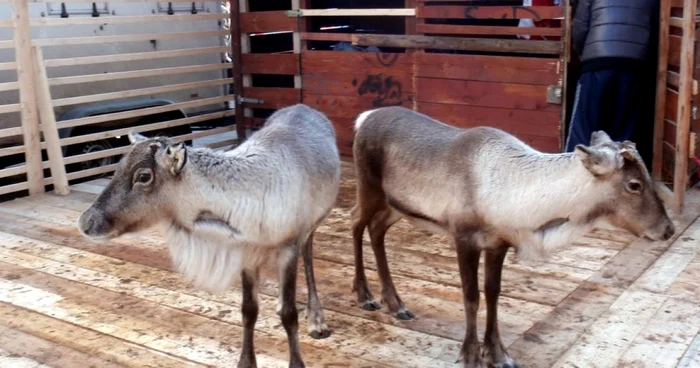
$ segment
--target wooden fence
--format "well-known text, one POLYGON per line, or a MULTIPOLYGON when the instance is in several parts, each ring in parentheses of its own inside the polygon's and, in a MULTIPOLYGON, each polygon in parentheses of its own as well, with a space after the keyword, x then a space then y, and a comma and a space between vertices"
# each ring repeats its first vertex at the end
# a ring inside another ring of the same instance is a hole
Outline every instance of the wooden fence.
POLYGON ((539 149, 549 152, 559 152, 563 142, 563 98, 566 94, 565 77, 568 54, 568 2, 561 6, 523 7, 521 1, 481 2, 457 1, 407 0, 385 2, 382 9, 375 9, 376 3, 367 2, 368 9, 312 9, 308 0, 295 0, 285 9, 260 11, 251 0, 233 1, 239 8, 239 28, 242 50, 242 81, 248 125, 256 125, 273 109, 301 101, 326 113, 335 125, 342 154, 350 155, 353 136, 352 121, 362 111, 382 106, 399 105, 411 108, 456 126, 490 125, 505 129, 539 149), (280 48, 273 50, 251 49, 251 40, 260 37, 280 37, 280 48), (528 18, 549 23, 549 27, 535 28, 518 27, 519 20, 528 18), (278 84, 272 84, 264 75, 284 76, 278 84), (355 52, 336 51, 338 45, 348 48, 356 48, 355 52), (275 32, 275 36, 258 36, 265 32, 275 32), (530 35, 532 39, 518 39, 517 35, 530 35))
POLYGON ((663 183, 661 189, 676 211, 681 211, 685 198, 685 194, 690 184, 697 184, 700 180, 699 173, 700 163, 697 159, 698 151, 696 133, 700 131, 700 123, 698 119, 698 84, 700 64, 696 59, 697 40, 698 4, 697 0, 662 0, 660 30, 659 57, 659 68, 657 80, 657 89, 653 173, 654 179, 663 183))
MULTIPOLYGON (((177 141, 188 141, 235 130, 234 124, 191 132, 190 125, 234 116, 234 110, 225 108, 233 98, 227 91, 233 82, 230 77, 231 63, 226 63, 224 55, 231 51, 224 41, 230 30, 214 26, 221 21, 228 23, 230 14, 216 9, 208 12, 158 13, 143 15, 111 15, 31 18, 28 11, 29 3, 44 2, 36 0, 1 0, 0 4, 12 2, 12 20, 0 20, 0 27, 10 27, 14 35, 13 40, 0 41, 0 49, 15 49, 16 61, 0 63, 0 70, 17 70, 17 80, 0 84, 0 91, 17 91, 20 101, 0 106, 0 115, 21 114, 21 126, 0 129, 0 139, 21 136, 20 143, 0 148, 0 159, 24 154, 23 163, 0 170, 0 195, 28 190, 29 194, 43 193, 46 185, 52 185, 57 193, 67 193, 68 181, 113 172, 118 158, 129 148, 121 143, 130 129, 146 134, 170 128, 177 141), (56 111, 68 111, 72 108, 111 101, 127 101, 134 98, 166 98, 175 93, 187 96, 172 103, 57 120, 56 111), (86 37, 61 37, 69 27, 86 26, 102 30, 114 25, 133 25, 120 28, 125 34, 94 35, 86 37), (72 152, 69 148, 92 142, 107 142, 107 149, 85 152, 72 152), (167 46, 190 39, 206 39, 210 46, 172 49, 167 46), (143 52, 109 52, 124 43, 142 44, 150 49, 143 52), (70 48, 76 57, 50 58, 43 57, 58 48, 70 48), (109 159, 108 164, 89 166, 76 165, 109 159), (138 68, 145 62, 157 62, 156 67, 138 68), (113 88, 97 89, 91 86, 107 83, 113 88), (128 127, 113 122, 140 121, 128 127), (52 91, 63 89, 60 97, 52 97, 52 91), (178 83, 162 84, 165 76, 178 83), (185 134, 178 133, 178 127, 188 127, 185 134), (70 135, 58 135, 65 131, 72 131, 70 135), (67 171, 65 167, 78 169, 67 171), (159 32, 148 32, 157 28, 159 32), (201 109, 212 111, 201 113, 201 109)), ((215 142, 210 146, 219 147, 234 144, 234 140, 226 139, 215 142)), ((133 3, 144 7, 148 0, 121 0, 117 3, 133 3)), ((192 1, 177 0, 169 3, 181 3, 195 7, 192 1)), ((70 4, 86 1, 71 0, 63 2, 70 4)))

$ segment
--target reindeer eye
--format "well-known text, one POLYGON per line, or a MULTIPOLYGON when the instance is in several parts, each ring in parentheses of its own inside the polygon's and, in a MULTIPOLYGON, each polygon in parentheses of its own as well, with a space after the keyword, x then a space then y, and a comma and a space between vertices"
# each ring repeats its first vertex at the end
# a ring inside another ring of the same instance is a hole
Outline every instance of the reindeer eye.
POLYGON ((152 181, 153 177, 151 172, 149 171, 142 171, 135 174, 134 181, 135 183, 144 184, 148 184, 152 181))
POLYGON ((635 193, 641 192, 642 187, 641 183, 640 183, 636 181, 631 181, 627 183, 627 189, 631 192, 637 192, 635 193))

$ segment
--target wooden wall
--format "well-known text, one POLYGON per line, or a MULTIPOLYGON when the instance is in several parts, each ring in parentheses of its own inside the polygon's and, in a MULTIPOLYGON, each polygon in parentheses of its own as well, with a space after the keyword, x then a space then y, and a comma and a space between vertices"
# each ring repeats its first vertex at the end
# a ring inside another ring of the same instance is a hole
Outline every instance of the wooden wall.
POLYGON ((249 87, 243 90, 244 97, 264 99, 263 105, 243 105, 258 111, 262 108, 276 108, 298 102, 302 102, 322 111, 335 123, 340 149, 343 154, 350 155, 353 135, 352 122, 360 112, 377 107, 397 105, 411 108, 453 125, 463 127, 489 125, 507 130, 539 149, 548 152, 560 152, 562 145, 562 104, 547 102, 548 87, 563 87, 564 30, 562 21, 555 21, 552 28, 517 28, 519 18, 534 18, 542 21, 564 17, 566 8, 557 6, 521 7, 522 1, 481 2, 488 4, 475 6, 476 2, 451 1, 449 6, 445 2, 406 0, 402 8, 329 10, 312 9, 301 2, 302 17, 288 17, 284 10, 241 13, 242 38, 253 32, 294 31, 299 40, 299 49, 280 54, 267 53, 243 58, 243 69, 252 74, 257 73, 297 75, 301 82, 287 87, 249 87), (380 52, 364 51, 335 51, 329 46, 345 41, 360 48, 378 47, 380 52), (322 26, 350 24, 349 28, 329 30, 322 26), (517 39, 517 34, 529 34, 538 39, 517 39), (322 18, 327 22, 315 21, 322 18))
POLYGON ((654 178, 665 184, 662 188, 668 197, 673 197, 671 201, 676 211, 682 210, 686 189, 700 181, 699 173, 700 167, 696 160, 699 152, 695 136, 700 130, 700 122, 697 109, 699 105, 698 84, 700 64, 697 58, 698 34, 696 20, 698 8, 697 0, 661 0, 659 54, 659 73, 657 79, 657 98, 653 174, 654 178))

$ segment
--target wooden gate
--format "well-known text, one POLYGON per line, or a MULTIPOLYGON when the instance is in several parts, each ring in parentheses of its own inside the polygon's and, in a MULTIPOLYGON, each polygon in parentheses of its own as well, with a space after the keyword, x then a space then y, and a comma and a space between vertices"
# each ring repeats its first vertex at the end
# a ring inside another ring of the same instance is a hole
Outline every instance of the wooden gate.
POLYGON ((698 153, 696 134, 700 129, 700 122, 698 118, 698 71, 700 64, 696 60, 697 54, 697 0, 661 0, 659 55, 659 71, 657 79, 657 99, 655 129, 653 172, 654 179, 661 182, 661 190, 676 212, 682 212, 686 190, 700 181, 698 153))
POLYGON ((238 28, 242 51, 241 72, 242 117, 252 126, 260 123, 273 109, 300 102, 323 111, 335 124, 341 153, 350 156, 353 136, 352 121, 363 111, 382 106, 401 105, 424 113, 452 125, 463 127, 490 125, 509 131, 538 149, 548 152, 559 152, 563 146, 565 71, 568 58, 568 1, 560 6, 523 6, 523 1, 458 1, 442 2, 430 0, 400 0, 383 2, 384 9, 375 9, 371 1, 354 1, 351 9, 338 9, 339 1, 313 2, 328 9, 311 9, 307 0, 294 0, 275 9, 252 9, 253 1, 232 2, 241 11, 238 28), (531 19, 538 27, 532 28, 518 27, 531 19))

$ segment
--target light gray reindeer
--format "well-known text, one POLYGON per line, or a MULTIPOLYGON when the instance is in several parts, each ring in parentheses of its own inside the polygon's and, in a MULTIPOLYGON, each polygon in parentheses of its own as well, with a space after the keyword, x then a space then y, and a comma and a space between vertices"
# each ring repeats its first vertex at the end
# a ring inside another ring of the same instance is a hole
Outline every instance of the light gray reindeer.
POLYGON ((203 148, 188 148, 167 138, 147 138, 131 133, 132 148, 119 165, 112 180, 92 205, 79 217, 78 226, 82 234, 93 239, 106 239, 148 228, 162 222, 167 225, 166 238, 175 267, 198 287, 212 291, 223 291, 240 274, 242 290, 242 310, 244 335, 239 367, 257 367, 253 344, 253 333, 258 314, 257 294, 260 268, 270 261, 276 262, 280 283, 278 312, 288 336, 290 355, 290 367, 304 367, 299 346, 297 309, 295 303, 298 253, 303 254, 308 291, 307 315, 311 337, 324 338, 330 335, 316 290, 312 262, 312 246, 313 232, 327 216, 335 202, 339 190, 340 162, 333 125, 323 114, 300 104, 279 110, 270 117, 263 128, 238 147, 228 152, 218 152, 203 148))
POLYGON ((509 134, 497 129, 486 127, 462 129, 444 124, 424 115, 402 107, 387 107, 361 113, 355 123, 356 134, 353 149, 357 175, 357 203, 352 212, 356 272, 353 286, 360 303, 365 310, 380 310, 368 287, 363 265, 362 240, 364 229, 368 226, 382 287, 382 299, 397 318, 406 320, 414 317, 398 296, 388 268, 384 240, 387 230, 403 217, 425 229, 450 236, 455 239, 466 313, 467 329, 460 356, 464 367, 484 367, 488 364, 500 368, 517 367, 501 343, 497 322, 497 306, 500 290, 502 265, 509 247, 514 247, 519 258, 530 259, 541 257, 587 232, 600 220, 605 220, 636 235, 665 241, 674 234, 674 227, 632 142, 613 142, 605 132, 594 132, 590 147, 579 145, 573 153, 549 154, 539 152, 509 134), (487 322, 481 355, 476 326, 479 295, 477 270, 481 251, 485 252, 485 292, 487 308, 487 322))

